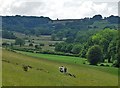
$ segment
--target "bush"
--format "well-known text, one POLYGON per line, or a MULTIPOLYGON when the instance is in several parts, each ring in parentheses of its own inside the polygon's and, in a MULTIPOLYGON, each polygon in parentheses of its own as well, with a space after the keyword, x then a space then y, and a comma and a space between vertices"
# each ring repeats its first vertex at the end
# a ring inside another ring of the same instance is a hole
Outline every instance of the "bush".
POLYGON ((49 46, 54 47, 56 45, 52 44, 49 44, 49 46))
POLYGON ((3 41, 2 46, 9 46, 11 44, 9 44, 5 42, 4 43, 3 41))
POLYGON ((97 65, 99 61, 100 62, 102 60, 103 56, 103 54, 100 46, 96 45, 95 45, 91 47, 90 47, 87 53, 87 58, 91 65, 97 65))
POLYGON ((114 60, 113 65, 115 67, 119 67, 118 61, 116 60, 114 60))
POLYGON ((40 49, 41 50, 42 49, 39 45, 35 45, 35 49, 39 50, 40 49))
POLYGON ((25 40, 21 38, 16 38, 15 43, 16 45, 20 45, 21 46, 25 44, 25 40))
POLYGON ((41 46, 44 46, 44 44, 42 43, 38 44, 41 46))
POLYGON ((34 52, 35 50, 36 49, 27 48, 15 47, 11 47, 12 50, 15 50, 28 52, 34 52))
POLYGON ((29 46, 33 46, 32 42, 31 44, 30 42, 29 46))
POLYGON ((106 66, 104 64, 100 64, 100 66, 106 66))
POLYGON ((28 42, 31 42, 31 40, 28 40, 28 42))
POLYGON ((109 65, 107 64, 104 66, 109 67, 109 65))

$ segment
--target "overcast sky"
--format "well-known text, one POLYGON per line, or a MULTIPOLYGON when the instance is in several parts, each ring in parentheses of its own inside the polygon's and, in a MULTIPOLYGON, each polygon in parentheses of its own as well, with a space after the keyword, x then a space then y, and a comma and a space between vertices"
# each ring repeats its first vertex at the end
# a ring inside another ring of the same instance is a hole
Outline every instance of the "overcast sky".
POLYGON ((56 18, 63 19, 76 19, 88 17, 92 17, 97 14, 101 14, 104 18, 105 17, 112 15, 118 15, 118 1, 120 0, 0 0, 0 15, 21 15, 38 16, 43 16, 50 17, 52 19, 58 19, 56 18))

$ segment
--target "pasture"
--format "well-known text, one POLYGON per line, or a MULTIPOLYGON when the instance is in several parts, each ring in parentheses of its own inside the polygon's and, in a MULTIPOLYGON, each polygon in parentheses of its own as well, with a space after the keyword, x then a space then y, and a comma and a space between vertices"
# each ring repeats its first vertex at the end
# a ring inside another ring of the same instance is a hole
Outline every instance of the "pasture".
POLYGON ((117 86, 118 84, 118 69, 113 67, 105 67, 86 65, 82 64, 84 61, 85 60, 78 57, 76 57, 60 56, 56 55, 40 54, 24 52, 14 52, 3 49, 2 58, 2 67, 3 65, 2 72, 2 85, 5 86, 117 86), (68 68, 68 72, 75 75, 76 77, 76 78, 60 73, 58 67, 63 65, 67 67, 68 68), (32 68, 28 70, 30 71, 25 72, 22 67, 24 65, 30 65, 32 68))
MULTIPOLYGON (((52 46, 49 45, 55 45, 57 43, 64 42, 62 41, 53 41, 51 40, 51 36, 47 35, 41 35, 41 36, 29 35, 31 36, 20 33, 14 32, 15 36, 19 38, 21 38, 25 40, 25 45, 21 47, 20 48, 36 48, 33 46, 37 45, 44 44, 44 46, 41 46, 42 50, 49 50, 54 51, 54 48, 56 47, 52 46), (32 43, 34 45, 31 47, 28 45, 30 44, 32 43)), ((4 44, 5 43, 12 44, 10 43, 14 44, 15 43, 15 39, 7 39, 3 38, 2 40, 4 44)), ((19 48, 19 46, 18 45, 14 45, 16 47, 17 46, 19 48)))

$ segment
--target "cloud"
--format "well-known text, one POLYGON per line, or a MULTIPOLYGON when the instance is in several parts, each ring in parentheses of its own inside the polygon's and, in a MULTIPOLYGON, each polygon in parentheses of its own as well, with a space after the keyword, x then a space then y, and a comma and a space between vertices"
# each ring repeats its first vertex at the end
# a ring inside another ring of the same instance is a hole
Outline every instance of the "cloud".
POLYGON ((11 8, 10 13, 13 14, 11 13, 16 14, 24 14, 28 15, 31 14, 35 14, 37 9, 39 13, 43 8, 44 6, 42 5, 45 5, 41 2, 21 2, 19 3, 15 3, 14 6, 11 7, 10 10, 11 8), (39 10, 40 10, 40 11, 39 12, 39 10))
MULTIPOLYGON (((92 17, 93 15, 100 14, 104 16, 117 15, 118 12, 117 2, 112 3, 110 2, 98 2, 92 0, 61 0, 28 0, 30 1, 24 0, 0 0, 0 15, 28 15, 41 16, 45 16, 49 17, 53 19, 59 18, 60 19, 75 19, 87 17, 92 17)), ((111 1, 113 0, 108 0, 111 1)))

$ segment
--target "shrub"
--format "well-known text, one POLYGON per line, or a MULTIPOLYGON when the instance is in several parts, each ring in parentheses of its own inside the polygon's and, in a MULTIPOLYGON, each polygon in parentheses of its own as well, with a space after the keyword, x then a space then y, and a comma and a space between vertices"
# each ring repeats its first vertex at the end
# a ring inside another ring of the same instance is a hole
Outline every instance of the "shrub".
POLYGON ((29 46, 33 46, 32 42, 31 44, 30 42, 29 46))
POLYGON ((35 49, 40 50, 38 49, 42 49, 39 45, 35 45, 35 49))
POLYGON ((100 64, 100 66, 106 66, 104 64, 100 64))
POLYGON ((54 47, 56 45, 52 44, 49 44, 49 46, 54 47))
POLYGON ((2 46, 9 46, 9 44, 5 42, 4 43, 3 41, 2 46))
POLYGON ((100 46, 96 45, 95 45, 91 47, 90 47, 87 53, 87 58, 91 65, 97 65, 99 61, 100 62, 102 60, 103 54, 100 46))
POLYGON ((109 65, 107 64, 104 66, 109 67, 109 65))
POLYGON ((42 43, 38 44, 41 46, 44 46, 44 44, 42 43))

